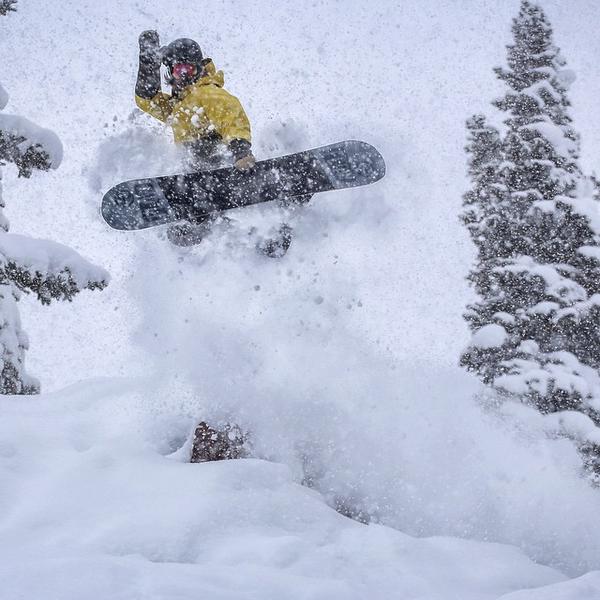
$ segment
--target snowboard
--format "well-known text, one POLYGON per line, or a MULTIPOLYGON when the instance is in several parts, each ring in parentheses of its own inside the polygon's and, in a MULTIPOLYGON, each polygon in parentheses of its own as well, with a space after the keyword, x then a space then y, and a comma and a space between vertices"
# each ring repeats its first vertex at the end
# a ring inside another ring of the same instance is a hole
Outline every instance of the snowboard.
POLYGON ((119 184, 109 190, 102 199, 101 214, 110 227, 120 230, 137 230, 180 221, 199 222, 224 211, 265 202, 293 203, 295 198, 326 191, 356 187, 373 183, 385 176, 385 163, 383 157, 373 146, 361 141, 344 141, 285 156, 259 161, 250 171, 242 172, 233 167, 128 181, 119 184))

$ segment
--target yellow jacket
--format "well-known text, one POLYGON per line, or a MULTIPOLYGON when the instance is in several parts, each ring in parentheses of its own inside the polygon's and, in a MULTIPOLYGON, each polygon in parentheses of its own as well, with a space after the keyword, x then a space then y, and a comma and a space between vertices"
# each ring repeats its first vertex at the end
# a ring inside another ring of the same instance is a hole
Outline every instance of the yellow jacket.
POLYGON ((223 71, 217 71, 212 61, 205 65, 206 75, 184 89, 177 98, 160 92, 150 99, 135 97, 138 107, 155 118, 167 123, 172 127, 176 143, 191 142, 216 133, 226 142, 236 139, 251 141, 251 133, 249 120, 239 100, 223 89, 224 81, 223 71))

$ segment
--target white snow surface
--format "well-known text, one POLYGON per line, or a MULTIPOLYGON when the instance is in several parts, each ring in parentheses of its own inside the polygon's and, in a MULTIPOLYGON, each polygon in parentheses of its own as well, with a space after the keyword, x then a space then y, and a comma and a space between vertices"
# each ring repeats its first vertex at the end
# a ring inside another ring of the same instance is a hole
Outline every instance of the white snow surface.
MULTIPOLYGON (((39 398, 0 398, 0 596, 8 598, 107 599, 374 598, 570 600, 600 597, 600 495, 579 477, 579 459, 569 440, 547 437, 548 422, 526 406, 508 406, 498 415, 477 381, 455 365, 470 336, 461 315, 471 296, 464 278, 475 252, 457 218, 465 182, 464 121, 502 91, 491 70, 503 61, 517 4, 492 1, 373 3, 351 1, 323 3, 206 1, 202 4, 148 0, 143 3, 32 0, 1 21, 0 54, 8 65, 27 64, 27 69, 5 69, 2 82, 11 92, 11 109, 57 132, 66 148, 60 170, 24 181, 6 168, 3 193, 13 230, 66 242, 109 270, 113 281, 103 293, 82 294, 75 305, 40 308, 26 298, 20 303, 31 344, 28 365, 47 392, 39 398), (198 249, 170 249, 162 229, 118 234, 103 224, 97 212, 102 192, 123 179, 175 172, 181 164, 167 131, 132 110, 138 33, 157 28, 164 41, 182 36, 198 38, 250 115, 258 158, 349 138, 370 141, 383 152, 389 171, 384 181, 370 187, 323 195, 291 218, 297 235, 287 256, 276 262, 255 255, 249 227, 265 232, 284 216, 267 206, 239 213, 232 228, 218 228, 198 249), (186 463, 190 435, 197 420, 234 421, 252 432, 253 459, 198 465, 186 463), (331 508, 340 501, 372 516, 368 526, 342 516, 331 508), (314 488, 299 485, 307 475, 314 488)), ((581 0, 577 10, 558 0, 544 2, 561 49, 578 75, 571 88, 575 126, 582 134, 583 160, 600 155, 600 141, 597 4, 581 0)))
POLYGON ((471 345, 484 349, 489 349, 502 346, 508 340, 508 335, 504 327, 498 324, 489 324, 482 327, 475 332, 474 333, 471 340, 471 345))

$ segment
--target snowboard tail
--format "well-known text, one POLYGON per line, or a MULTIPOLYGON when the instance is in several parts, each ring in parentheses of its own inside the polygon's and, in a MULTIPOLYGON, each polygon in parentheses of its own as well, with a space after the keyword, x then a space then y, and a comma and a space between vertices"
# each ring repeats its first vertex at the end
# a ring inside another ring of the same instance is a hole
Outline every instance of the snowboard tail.
POLYGON ((257 162, 250 172, 241 172, 233 167, 161 177, 128 181, 115 186, 105 194, 102 203, 102 216, 111 227, 121 230, 137 230, 182 220, 199 221, 212 214, 232 209, 270 201, 282 201, 303 195, 367 185, 381 179, 385 174, 385 163, 380 153, 371 145, 358 141, 346 141, 298 153, 257 162))

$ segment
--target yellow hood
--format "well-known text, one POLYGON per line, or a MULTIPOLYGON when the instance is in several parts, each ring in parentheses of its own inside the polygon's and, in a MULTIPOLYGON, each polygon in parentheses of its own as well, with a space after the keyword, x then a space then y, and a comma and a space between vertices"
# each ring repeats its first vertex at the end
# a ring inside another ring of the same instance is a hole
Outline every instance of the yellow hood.
POLYGON ((207 85, 211 84, 220 87, 224 87, 224 75, 222 70, 217 71, 215 66, 212 60, 210 60, 203 66, 206 74, 199 79, 195 84, 203 85, 207 85))

